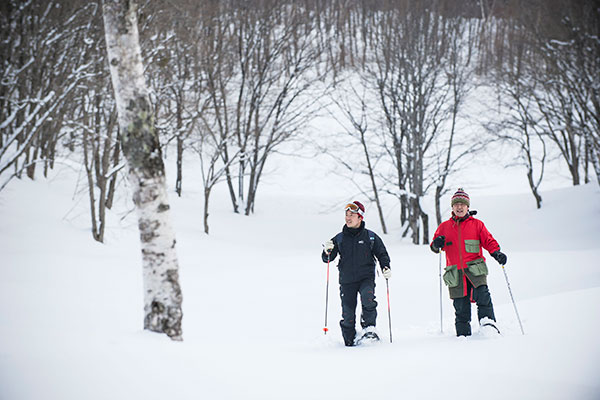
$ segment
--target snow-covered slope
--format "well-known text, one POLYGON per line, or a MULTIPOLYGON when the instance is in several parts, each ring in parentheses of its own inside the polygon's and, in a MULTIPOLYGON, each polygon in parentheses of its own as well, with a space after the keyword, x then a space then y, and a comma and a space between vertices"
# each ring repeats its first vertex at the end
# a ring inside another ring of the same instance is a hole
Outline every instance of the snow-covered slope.
MULTIPOLYGON (((443 290, 443 334, 439 322, 439 258, 425 246, 415 246, 401 239, 398 228, 383 237, 392 258, 393 275, 390 284, 393 343, 389 342, 385 281, 377 279, 378 327, 382 342, 370 347, 344 348, 338 325, 340 310, 336 270, 332 263, 329 299, 329 334, 324 337, 326 267, 320 260, 321 243, 341 230, 344 212, 336 204, 348 194, 342 189, 321 190, 329 186, 319 174, 311 174, 311 185, 299 171, 297 183, 286 181, 284 167, 260 192, 255 216, 247 217, 232 214, 225 193, 216 192, 211 213, 211 236, 203 235, 200 187, 189 177, 183 198, 171 197, 177 237, 184 299, 184 342, 171 342, 166 336, 142 331, 142 278, 137 231, 132 214, 121 220, 112 214, 106 245, 94 243, 87 230, 86 202, 74 204, 72 183, 66 175, 42 182, 16 181, 0 194, 0 399, 27 399, 367 399, 388 398, 421 399, 460 399, 471 397, 490 399, 600 399, 600 343, 597 338, 600 327, 600 191, 595 184, 544 192, 544 207, 537 211, 529 193, 487 196, 484 190, 470 192, 472 204, 509 257, 506 269, 526 334, 521 335, 502 270, 491 257, 489 281, 502 338, 454 338, 452 304, 443 290)), ((372 204, 366 216, 367 227, 380 231, 372 204)))

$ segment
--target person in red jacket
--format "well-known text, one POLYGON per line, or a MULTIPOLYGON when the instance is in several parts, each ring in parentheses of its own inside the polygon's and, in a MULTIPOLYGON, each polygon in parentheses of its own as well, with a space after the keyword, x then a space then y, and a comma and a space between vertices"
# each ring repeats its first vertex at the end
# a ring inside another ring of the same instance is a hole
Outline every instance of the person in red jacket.
POLYGON ((488 251, 499 264, 504 265, 507 260, 507 256, 501 252, 498 243, 487 229, 482 221, 473 217, 476 211, 469 211, 470 199, 468 194, 460 187, 451 199, 452 215, 450 219, 442 223, 437 229, 430 247, 436 254, 444 249, 446 256, 446 265, 443 279, 449 290, 449 294, 455 309, 455 327, 457 336, 471 336, 471 302, 475 302, 477 306, 478 319, 481 326, 489 325, 499 332, 497 327, 491 297, 487 283, 488 269, 482 252, 482 248, 488 251))

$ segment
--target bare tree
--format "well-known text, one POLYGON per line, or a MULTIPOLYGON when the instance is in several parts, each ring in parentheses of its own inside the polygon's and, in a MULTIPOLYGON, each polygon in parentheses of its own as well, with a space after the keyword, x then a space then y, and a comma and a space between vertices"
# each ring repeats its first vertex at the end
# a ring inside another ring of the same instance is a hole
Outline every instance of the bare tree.
POLYGON ((175 237, 170 221, 163 160, 151 109, 151 105, 144 77, 137 22, 136 7, 135 2, 126 0, 104 0, 103 5, 105 31, 108 57, 118 113, 121 143, 129 168, 129 179, 134 189, 133 199, 137 209, 143 260, 144 282, 144 327, 149 330, 167 334, 172 340, 182 340, 182 295, 179 283, 178 264, 175 248, 175 237))
POLYGON ((226 172, 230 165, 237 160, 238 154, 227 154, 227 158, 223 157, 224 150, 230 143, 233 138, 224 136, 219 134, 219 130, 211 126, 208 120, 203 121, 204 132, 200 133, 197 140, 192 145, 200 159, 200 164, 202 180, 204 191, 204 204, 203 215, 204 233, 209 234, 209 223, 208 225, 210 197, 213 189, 226 175, 226 172), (225 159, 229 160, 226 162, 222 161, 225 159))
POLYGON ((226 180, 231 198, 234 212, 238 213, 239 209, 233 185, 231 167, 237 160, 240 151, 235 144, 234 128, 230 104, 232 100, 229 95, 235 72, 233 57, 235 40, 233 33, 231 15, 221 10, 218 5, 212 4, 203 10, 202 27, 197 33, 196 47, 194 53, 197 58, 197 71, 204 84, 202 88, 206 95, 201 101, 197 100, 194 104, 198 114, 199 122, 195 127, 191 140, 192 147, 199 156, 202 181, 204 192, 204 206, 203 215, 204 233, 209 234, 209 210, 210 198, 213 189, 221 180, 226 180))
POLYGON ((70 122, 71 128, 82 132, 81 141, 83 156, 83 163, 86 171, 92 235, 95 240, 103 243, 106 224, 106 210, 111 208, 115 194, 118 175, 121 166, 119 144, 116 137, 117 125, 116 107, 114 103, 106 100, 110 87, 99 85, 110 81, 97 79, 95 88, 89 87, 89 91, 83 96, 84 101, 82 105, 82 122, 70 122))
POLYGON ((465 100, 475 86, 473 79, 473 52, 476 41, 476 34, 477 28, 475 24, 459 18, 450 19, 450 29, 448 33, 448 54, 444 63, 447 80, 447 84, 450 89, 450 95, 448 99, 449 106, 447 110, 450 121, 447 128, 443 129, 443 133, 440 138, 440 150, 434 158, 438 167, 432 171, 433 176, 430 181, 435 187, 434 199, 436 212, 436 219, 438 226, 442 221, 441 208, 440 203, 442 195, 447 192, 446 183, 449 176, 454 172, 459 161, 467 156, 472 155, 481 148, 481 144, 473 140, 466 144, 462 143, 457 135, 458 123, 465 100))
MULTIPOLYGON (((598 37, 600 14, 596 2, 589 0, 578 0, 567 2, 551 0, 540 3, 515 0, 502 19, 498 20, 493 54, 496 59, 497 76, 508 77, 504 72, 509 70, 508 80, 503 87, 503 92, 513 99, 518 95, 521 110, 527 109, 527 113, 533 116, 526 125, 534 128, 547 139, 543 147, 549 146, 548 151, 557 149, 568 168, 574 185, 580 184, 582 168, 584 172, 584 181, 588 180, 588 164, 597 165, 594 150, 594 132, 598 133, 598 108, 598 85, 600 73, 600 44, 598 37), (518 87, 506 90, 510 82, 518 82, 518 87), (515 75, 527 75, 524 80, 515 75)), ((540 159, 544 159, 544 154, 534 150, 533 156, 541 154, 540 159)), ((521 130, 525 125, 522 117, 521 130)))
POLYGON ((368 81, 360 84, 345 83, 350 88, 346 90, 340 85, 332 95, 332 100, 344 118, 336 118, 337 113, 332 111, 331 115, 344 129, 346 134, 353 139, 349 147, 359 145, 365 163, 360 162, 358 166, 346 157, 338 160, 351 171, 359 170, 361 175, 367 175, 371 190, 366 192, 361 184, 357 184, 363 194, 376 204, 383 233, 388 233, 378 186, 376 172, 377 162, 382 156, 373 150, 371 146, 381 149, 375 142, 376 135, 373 128, 369 129, 369 122, 375 122, 368 116, 374 112, 369 106, 369 97, 373 97, 377 94, 368 91, 368 81))
POLYGON ((397 194, 401 203, 401 221, 405 227, 404 236, 410 232, 414 244, 428 243, 428 216, 423 210, 420 203, 426 192, 426 183, 427 171, 430 167, 430 147, 433 141, 439 134, 442 123, 448 119, 448 107, 447 102, 450 88, 444 79, 445 73, 443 66, 447 52, 449 28, 449 22, 431 10, 408 2, 402 2, 400 6, 382 16, 377 26, 380 32, 374 45, 375 65, 372 69, 373 80, 377 82, 382 113, 385 118, 388 150, 392 163, 396 168, 394 180, 398 182, 397 194))
POLYGON ((556 71, 547 75, 543 73, 536 76, 537 83, 543 89, 533 93, 540 113, 542 114, 547 136, 560 151, 563 159, 567 165, 571 176, 573 185, 579 185, 581 164, 585 149, 583 132, 578 128, 577 117, 577 106, 569 92, 568 85, 560 78, 560 72, 556 71))
MULTIPOLYGON (((240 154, 238 159, 237 188, 232 183, 233 176, 227 175, 230 193, 237 195, 231 199, 235 209, 245 202, 244 213, 248 216, 254 209, 257 190, 269 156, 283 143, 294 137, 308 121, 314 108, 316 93, 309 92, 320 77, 313 74, 315 65, 318 60, 318 53, 313 45, 314 39, 313 22, 304 9, 293 3, 280 5, 275 1, 260 2, 255 9, 242 8, 232 10, 236 29, 228 33, 235 38, 234 78, 227 82, 231 90, 221 90, 219 104, 230 125, 229 131, 233 131, 240 154)), ((226 75, 222 82, 227 80, 231 70, 221 69, 226 75)))
POLYGON ((148 65, 148 75, 153 89, 151 99, 156 110, 157 126, 164 137, 167 146, 174 141, 176 170, 175 191, 180 197, 183 189, 184 153, 195 139, 192 137, 205 110, 207 97, 204 67, 206 61, 204 57, 205 37, 212 31, 213 25, 219 21, 218 8, 215 4, 181 0, 169 7, 159 4, 149 4, 146 8, 145 13, 152 13, 153 23, 147 27, 148 35, 145 55, 148 65))
POLYGON ((499 122, 493 123, 487 126, 491 133, 503 142, 517 144, 519 151, 519 163, 525 166, 528 183, 536 202, 537 209, 541 208, 542 202, 542 197, 538 190, 543 178, 547 156, 546 143, 544 139, 544 128, 542 124, 542 115, 538 109, 534 94, 536 88, 531 86, 532 80, 523 63, 517 63, 515 71, 509 70, 503 71, 498 79, 498 88, 500 95, 500 108, 499 113, 505 117, 499 122))
POLYGON ((60 4, 54 1, 46 3, 33 1, 21 2, 10 0, 1 7, 0 21, 3 38, 0 44, 0 146, 0 175, 4 176, 0 191, 12 177, 20 176, 24 170, 30 178, 34 177, 36 163, 43 162, 46 171, 53 163, 57 145, 61 136, 64 118, 73 106, 73 95, 79 85, 90 73, 92 67, 85 58, 86 50, 93 44, 87 41, 86 32, 96 16, 97 4, 60 4))
MULTIPOLYGON (((538 85, 544 88, 536 93, 536 100, 546 122, 548 136, 558 149, 570 172, 573 185, 580 184, 582 170, 586 171, 584 178, 588 182, 587 166, 589 161, 589 151, 594 148, 594 137, 600 137, 600 99, 600 41, 598 34, 600 27, 600 11, 593 1, 568 2, 560 6, 560 20, 552 21, 555 28, 549 32, 542 30, 535 26, 536 52, 539 61, 543 63, 543 68, 538 67, 536 76, 538 85)), ((547 16, 551 20, 554 16, 547 16)))
POLYGON ((86 63, 92 65, 86 78, 76 90, 73 105, 63 117, 64 132, 69 135, 65 142, 72 152, 69 156, 79 156, 81 151, 87 180, 87 191, 90 209, 91 232, 94 239, 103 243, 106 226, 107 209, 111 209, 117 188, 118 172, 122 168, 120 149, 117 136, 117 111, 110 84, 110 73, 106 57, 106 50, 104 46, 104 32, 102 28, 102 11, 99 6, 93 9, 95 16, 94 22, 85 31, 85 44, 79 49, 86 63))

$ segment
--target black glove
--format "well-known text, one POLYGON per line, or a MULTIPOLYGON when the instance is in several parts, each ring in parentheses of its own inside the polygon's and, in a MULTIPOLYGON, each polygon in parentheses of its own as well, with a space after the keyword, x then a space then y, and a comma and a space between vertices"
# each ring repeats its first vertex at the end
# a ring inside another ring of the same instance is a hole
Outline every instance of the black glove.
POLYGON ((491 255, 499 264, 504 265, 506 264, 507 260, 507 256, 503 253, 498 250, 494 252, 491 255))
POLYGON ((434 239, 432 244, 434 248, 438 250, 442 249, 445 245, 445 236, 441 235, 434 239))

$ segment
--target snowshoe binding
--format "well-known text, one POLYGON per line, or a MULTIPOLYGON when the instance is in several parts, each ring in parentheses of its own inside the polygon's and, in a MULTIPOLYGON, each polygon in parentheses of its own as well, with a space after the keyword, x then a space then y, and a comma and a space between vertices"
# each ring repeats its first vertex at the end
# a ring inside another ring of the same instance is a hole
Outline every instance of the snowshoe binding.
POLYGON ((370 344, 378 342, 380 339, 377 333, 376 332, 374 327, 370 326, 370 327, 365 328, 362 333, 357 339, 355 344, 358 345, 366 344, 370 344))
POLYGON ((479 333, 481 336, 488 337, 492 337, 496 336, 501 335, 501 334, 497 326, 495 321, 487 317, 485 317, 480 320, 480 324, 479 333))

